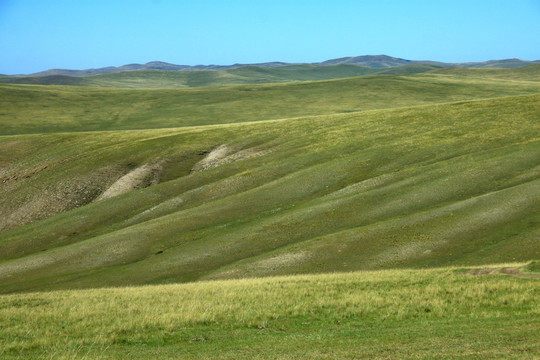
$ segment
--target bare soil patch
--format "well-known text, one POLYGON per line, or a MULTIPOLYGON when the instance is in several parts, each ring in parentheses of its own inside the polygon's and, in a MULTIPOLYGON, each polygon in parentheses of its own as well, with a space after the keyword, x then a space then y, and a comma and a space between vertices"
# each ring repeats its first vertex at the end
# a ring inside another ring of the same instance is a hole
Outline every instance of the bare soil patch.
POLYGON ((162 162, 151 164, 145 164, 131 171, 120 178, 115 182, 105 191, 94 200, 97 201, 116 196, 139 188, 143 188, 149 186, 159 183, 159 178, 162 168, 162 162))
POLYGON ((107 183, 111 183, 114 178, 119 176, 121 172, 117 168, 110 166, 97 169, 90 173, 79 174, 69 178, 60 179, 56 178, 52 181, 43 180, 44 176, 54 175, 54 170, 49 174, 51 167, 43 166, 27 172, 27 176, 21 177, 16 174, 10 174, 10 180, 0 184, 0 231, 3 231, 49 217, 53 215, 85 205, 91 202, 103 192, 107 183), (9 193, 17 196, 2 196, 9 193))
POLYGON ((220 145, 219 147, 209 152, 207 156, 196 164, 192 169, 192 172, 197 171, 203 171, 225 164, 237 161, 265 155, 274 151, 270 149, 261 150, 253 148, 237 151, 226 145, 220 145))

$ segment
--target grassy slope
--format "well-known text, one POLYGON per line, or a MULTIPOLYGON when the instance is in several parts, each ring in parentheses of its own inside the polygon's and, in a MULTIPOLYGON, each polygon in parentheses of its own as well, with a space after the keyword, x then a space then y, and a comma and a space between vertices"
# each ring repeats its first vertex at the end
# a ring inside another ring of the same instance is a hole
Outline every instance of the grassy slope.
POLYGON ((476 101, 252 123, 178 129, 92 133, 9 136, 0 139, 0 154, 11 153, 2 160, 4 174, 20 173, 19 180, 7 180, 2 197, 4 222, 24 204, 29 212, 39 198, 44 204, 41 211, 70 197, 87 202, 133 166, 157 160, 166 160, 161 184, 95 203, 0 234, 0 271, 1 291, 65 288, 186 281, 201 279, 456 264, 477 264, 539 258, 540 190, 540 94, 476 101), (206 171, 189 173, 191 168, 206 152, 226 143, 232 150, 273 151, 264 155, 226 164, 206 171), (40 171, 23 173, 21 169, 44 169, 40 171))
POLYGON ((165 128, 185 126, 219 124, 352 112, 374 109, 391 108, 475 99, 538 93, 540 89, 540 82, 508 81, 485 79, 471 79, 457 76, 419 74, 404 76, 369 76, 306 83, 197 88, 193 89, 169 89, 141 90, 71 87, 12 85, 0 85, 0 134, 11 134, 165 128))
POLYGON ((89 82, 84 78, 74 77, 62 75, 53 75, 41 77, 37 76, 19 76, 21 75, 9 76, 5 75, 0 77, 0 82, 11 84, 43 85, 58 85, 81 86, 89 86, 89 82))
POLYGON ((536 64, 527 66, 514 68, 483 68, 479 69, 471 68, 449 68, 434 70, 433 73, 443 74, 456 76, 465 76, 471 78, 496 79, 531 81, 540 81, 540 64, 536 64))
POLYGON ((431 65, 411 65, 401 66, 389 69, 376 69, 344 64, 329 66, 321 66, 305 64, 271 68, 256 66, 247 66, 223 70, 166 71, 154 70, 129 71, 82 77, 58 76, 32 77, 9 76, 0 77, 1 82, 17 84, 94 86, 107 87, 134 88, 172 88, 246 84, 300 81, 311 81, 341 78, 381 73, 398 74, 418 73, 430 71, 439 68, 431 65))
POLYGON ((518 59, 506 59, 502 60, 486 61, 482 63, 464 63, 463 66, 468 67, 475 66, 473 67, 494 68, 513 68, 522 67, 528 64, 534 63, 538 63, 538 60, 534 61, 525 61, 518 59))
POLYGON ((15 84, 54 85, 130 88, 175 88, 270 83, 325 80, 367 75, 384 74, 399 75, 419 73, 436 73, 466 76, 472 78, 523 80, 536 81, 540 80, 539 70, 540 64, 510 68, 501 67, 481 68, 441 68, 433 65, 415 64, 386 68, 370 68, 347 64, 324 66, 304 64, 271 68, 256 66, 246 66, 223 70, 166 71, 162 70, 148 70, 128 71, 81 77, 74 77, 57 75, 40 77, 0 75, 0 82, 15 84))
POLYGON ((446 269, 387 271, 213 282, 120 289, 85 290, 0 296, 0 358, 5 359, 89 359, 179 359, 356 359, 360 358, 381 359, 528 359, 540 357, 538 323, 540 315, 538 279, 517 278, 506 275, 473 276, 459 269, 446 269))
POLYGON ((313 65, 296 65, 272 68, 253 66, 247 66, 224 70, 210 70, 180 71, 176 72, 151 70, 132 72, 113 73, 95 76, 86 78, 89 86, 99 86, 152 88, 179 87, 191 87, 264 83, 323 80, 373 74, 377 70, 350 65, 341 65, 325 67, 313 65))
MULTIPOLYGON (((528 73, 514 74, 511 79, 472 79, 470 73, 375 77, 293 85, 235 87, 218 89, 134 91, 69 87, 0 86, 0 128, 3 134, 50 133, 0 136, 0 235, 0 292, 81 288, 304 273, 496 263, 540 259, 540 93, 532 80, 535 67, 528 73), (120 176, 147 162, 162 165, 160 184, 101 201, 90 203, 120 176), (226 143, 231 162, 203 171, 190 171, 213 149, 224 149, 226 143), (199 123, 217 125, 157 129, 199 123), (139 126, 148 130, 121 131, 139 126), (111 129, 102 133, 81 131, 111 129)), ((4 359, 145 358, 224 359, 430 358, 526 359, 540 357, 538 278, 503 275, 475 276, 456 267, 425 270, 392 270, 123 288, 0 295, 0 357, 4 359)), ((538 272, 538 262, 526 267, 538 272)))

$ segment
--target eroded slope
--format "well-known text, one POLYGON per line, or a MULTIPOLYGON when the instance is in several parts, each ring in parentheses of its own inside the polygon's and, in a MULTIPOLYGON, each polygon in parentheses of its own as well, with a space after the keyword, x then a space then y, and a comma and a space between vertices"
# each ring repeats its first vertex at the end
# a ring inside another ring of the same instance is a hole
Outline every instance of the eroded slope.
POLYGON ((470 264, 531 260, 540 257, 538 238, 540 231, 540 95, 458 103, 254 123, 180 129, 50 135, 46 137, 16 136, 2 138, 2 147, 30 139, 39 152, 20 152, 15 163, 30 162, 40 169, 46 160, 52 164, 32 177, 48 184, 47 173, 62 172, 62 178, 76 180, 83 169, 93 175, 106 166, 122 170, 109 180, 110 185, 130 169, 163 160, 161 183, 89 204, 0 234, 0 279, 3 291, 158 283, 204 279, 465 263, 470 264), (66 140, 60 154, 56 143, 66 140), (72 159, 56 164, 53 159, 63 159, 72 159))

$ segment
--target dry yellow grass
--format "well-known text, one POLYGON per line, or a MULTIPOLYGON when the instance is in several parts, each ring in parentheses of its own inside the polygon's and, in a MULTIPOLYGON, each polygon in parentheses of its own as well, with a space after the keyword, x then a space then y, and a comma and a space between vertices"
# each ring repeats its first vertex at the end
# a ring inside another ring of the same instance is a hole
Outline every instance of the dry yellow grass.
MULTIPOLYGON (((529 332, 540 324, 539 278, 524 279, 502 274, 478 276, 458 267, 426 270, 391 270, 350 273, 203 282, 199 283, 6 295, 0 296, 0 355, 4 358, 28 357, 37 358, 123 358, 123 350, 137 348, 140 352, 129 357, 141 359, 151 355, 164 358, 211 358, 216 356, 228 358, 326 358, 324 344, 332 351, 332 358, 373 356, 377 358, 393 357, 383 353, 389 349, 399 352, 414 351, 415 358, 431 358, 438 354, 445 358, 456 358, 459 351, 449 344, 440 348, 438 344, 448 338, 462 336, 467 325, 479 331, 474 337, 461 339, 465 347, 472 346, 470 356, 498 358, 506 354, 516 358, 538 355, 539 332, 529 332), (261 336, 264 343, 284 340, 291 342, 290 353, 259 353, 261 336), (334 338, 335 344, 317 341, 313 347, 308 345, 309 334, 314 332, 323 338, 334 338), (509 334, 501 329, 512 322, 522 325, 523 330, 509 334), (423 325, 436 335, 429 341, 420 337, 425 335, 423 325), (369 333, 372 338, 366 345, 357 331, 369 333), (385 335, 390 327, 396 331, 388 339, 378 338, 385 335), (513 338, 526 332, 528 336, 513 344, 513 338), (414 336, 409 341, 402 343, 403 336, 414 336), (380 356, 372 352, 382 345, 380 356), (243 349, 244 344, 251 344, 252 350, 243 349), (196 341, 204 343, 194 348, 196 341), (384 343, 374 346, 378 339, 384 343), (410 346, 424 346, 415 349, 410 346)), ((520 267, 525 264, 505 264, 492 267, 520 267)))

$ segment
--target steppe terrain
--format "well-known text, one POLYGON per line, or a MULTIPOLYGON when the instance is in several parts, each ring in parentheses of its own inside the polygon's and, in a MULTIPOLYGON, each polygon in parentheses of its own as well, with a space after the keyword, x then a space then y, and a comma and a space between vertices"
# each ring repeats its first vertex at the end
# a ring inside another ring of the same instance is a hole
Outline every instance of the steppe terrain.
POLYGON ((509 68, 465 68, 420 64, 375 69, 340 63, 332 66, 294 65, 271 68, 252 66, 220 70, 167 71, 142 70, 73 77, 61 75, 26 78, 23 85, 6 76, 0 83, 0 294, 0 358, 227 358, 234 359, 309 358, 540 358, 539 262, 540 256, 540 64, 509 68))

